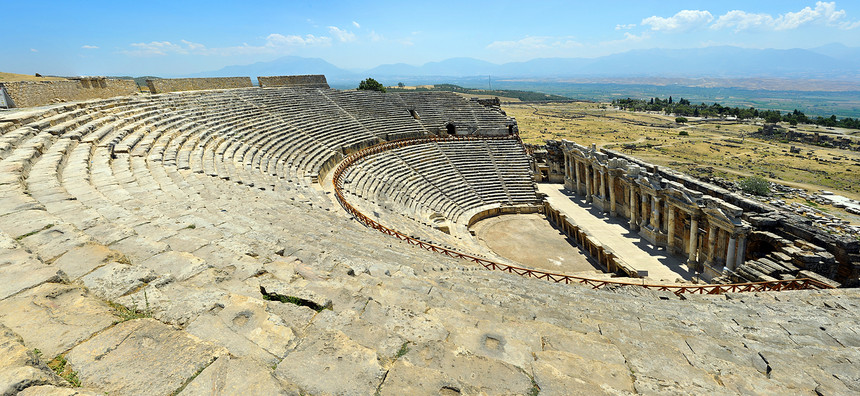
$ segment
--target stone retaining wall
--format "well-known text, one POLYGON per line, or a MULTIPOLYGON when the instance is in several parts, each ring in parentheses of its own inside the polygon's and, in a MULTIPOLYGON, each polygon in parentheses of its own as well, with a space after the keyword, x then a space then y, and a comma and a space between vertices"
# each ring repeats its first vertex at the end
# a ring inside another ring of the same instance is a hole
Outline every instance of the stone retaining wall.
POLYGON ((289 76, 262 76, 258 77, 258 83, 261 88, 272 87, 298 87, 321 88, 330 88, 324 75, 293 75, 289 76))
POLYGON ((147 80, 147 84, 152 94, 182 91, 207 90, 252 87, 252 83, 250 77, 216 77, 214 78, 187 78, 147 80))
POLYGON ((110 79, 99 77, 83 77, 69 80, 45 81, 32 81, 4 82, 0 84, 6 92, 12 103, 6 103, 6 107, 30 107, 63 102, 106 98, 120 96, 132 95, 138 92, 137 84, 132 80, 110 79))

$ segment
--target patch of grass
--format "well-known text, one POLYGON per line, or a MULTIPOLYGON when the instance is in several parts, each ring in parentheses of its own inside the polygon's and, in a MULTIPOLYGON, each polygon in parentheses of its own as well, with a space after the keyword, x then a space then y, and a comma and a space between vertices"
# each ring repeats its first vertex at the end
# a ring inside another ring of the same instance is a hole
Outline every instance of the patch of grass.
POLYGON ((400 348, 396 353, 395 355, 395 359, 398 359, 408 353, 410 349, 408 347, 408 342, 404 342, 400 348))
POLYGON ((115 252, 108 258, 118 263, 126 265, 131 265, 131 261, 130 260, 126 255, 119 253, 115 252))
POLYGON ((187 226, 186 225, 185 229, 196 229, 196 225, 192 224, 191 224, 187 226))
POLYGON ((536 382, 533 376, 529 376, 532 386, 527 394, 529 396, 538 396, 540 392, 540 388, 538 384, 536 382))
POLYGON ((55 224, 48 224, 38 230, 32 231, 17 237, 15 241, 20 241, 27 237, 31 236, 48 229, 52 228, 55 224))
POLYGON ((282 303, 288 303, 311 308, 317 312, 327 309, 331 310, 332 306, 330 303, 325 305, 320 305, 316 302, 298 297, 273 293, 268 293, 263 286, 260 286, 260 290, 264 300, 271 301, 278 301, 282 303))
POLYGON ((77 372, 73 371, 69 365, 66 359, 63 355, 59 355, 52 360, 52 361, 48 363, 48 367, 52 369, 56 374, 67 381, 75 387, 81 387, 81 382, 78 377, 77 372))
POLYGON ((143 318, 151 318, 152 314, 148 300, 147 292, 144 289, 145 308, 142 310, 137 308, 136 304, 130 308, 118 303, 108 301, 109 306, 113 309, 115 314, 121 319, 115 323, 120 323, 131 320, 143 318))

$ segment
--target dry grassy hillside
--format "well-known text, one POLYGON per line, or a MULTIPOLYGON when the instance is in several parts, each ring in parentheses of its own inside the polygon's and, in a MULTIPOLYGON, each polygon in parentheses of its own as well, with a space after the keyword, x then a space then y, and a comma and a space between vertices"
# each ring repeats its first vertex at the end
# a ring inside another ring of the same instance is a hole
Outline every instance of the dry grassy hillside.
POLYGON ((59 77, 36 77, 32 75, 19 74, 13 73, 0 72, 0 82, 7 81, 43 81, 62 80, 66 79, 59 77))
MULTIPOLYGON (((615 110, 609 104, 589 103, 565 103, 541 105, 506 105, 503 110, 517 119, 523 140, 527 143, 540 143, 547 139, 568 139, 583 144, 595 143, 599 146, 616 149, 653 163, 665 166, 697 176, 714 176, 735 179, 751 175, 759 175, 789 185, 814 191, 820 189, 830 190, 854 199, 860 199, 860 183, 857 183, 860 172, 860 152, 829 148, 795 142, 787 143, 750 136, 762 125, 729 121, 699 121, 691 119, 687 126, 675 123, 675 117, 658 114, 635 113, 615 110), (790 154, 790 146, 800 147, 800 154, 790 154), (687 136, 679 135, 683 131, 687 132, 687 136)), ((860 140, 859 132, 848 130, 833 130, 812 126, 801 126, 800 130, 817 131, 824 133, 840 133, 860 140)))

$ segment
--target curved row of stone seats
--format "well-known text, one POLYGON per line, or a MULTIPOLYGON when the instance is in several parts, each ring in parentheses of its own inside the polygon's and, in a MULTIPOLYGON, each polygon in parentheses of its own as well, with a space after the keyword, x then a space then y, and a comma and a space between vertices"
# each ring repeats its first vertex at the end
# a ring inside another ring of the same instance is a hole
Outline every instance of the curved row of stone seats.
MULTIPOLYGON (((369 156, 346 171, 343 177, 345 190, 350 194, 411 217, 417 222, 430 225, 439 223, 440 216, 454 224, 462 224, 468 221, 463 215, 472 215, 475 210, 492 205, 510 205, 533 204, 538 203, 527 160, 518 141, 511 139, 491 140, 442 141, 410 145, 396 148, 369 156)), ((398 230, 402 223, 388 225, 398 230)))
POLYGON ((368 128, 374 135, 384 140, 393 140, 427 135, 428 131, 408 110, 408 106, 399 95, 381 95, 377 92, 365 91, 352 92, 331 90, 321 91, 342 109, 368 128))
POLYGON ((511 132, 508 128, 513 126, 513 122, 509 120, 501 110, 492 110, 473 101, 467 101, 454 93, 444 92, 416 92, 412 93, 398 93, 409 108, 414 110, 427 129, 433 131, 445 131, 448 124, 456 125, 458 135, 464 128, 468 134, 474 132, 483 133, 503 134, 511 132))

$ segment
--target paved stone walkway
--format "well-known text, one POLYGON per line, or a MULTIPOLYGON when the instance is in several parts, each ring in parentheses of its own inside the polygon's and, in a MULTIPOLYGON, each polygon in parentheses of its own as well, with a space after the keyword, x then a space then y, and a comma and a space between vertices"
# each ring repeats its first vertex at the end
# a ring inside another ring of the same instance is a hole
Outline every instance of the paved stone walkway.
POLYGON ((627 221, 620 218, 612 218, 596 209, 582 199, 578 198, 560 184, 538 184, 538 190, 547 195, 550 204, 592 235, 601 243, 611 249, 625 261, 638 270, 647 270, 649 279, 673 281, 679 278, 686 280, 692 280, 696 275, 691 273, 679 258, 668 255, 664 249, 658 249, 627 228, 627 221))

